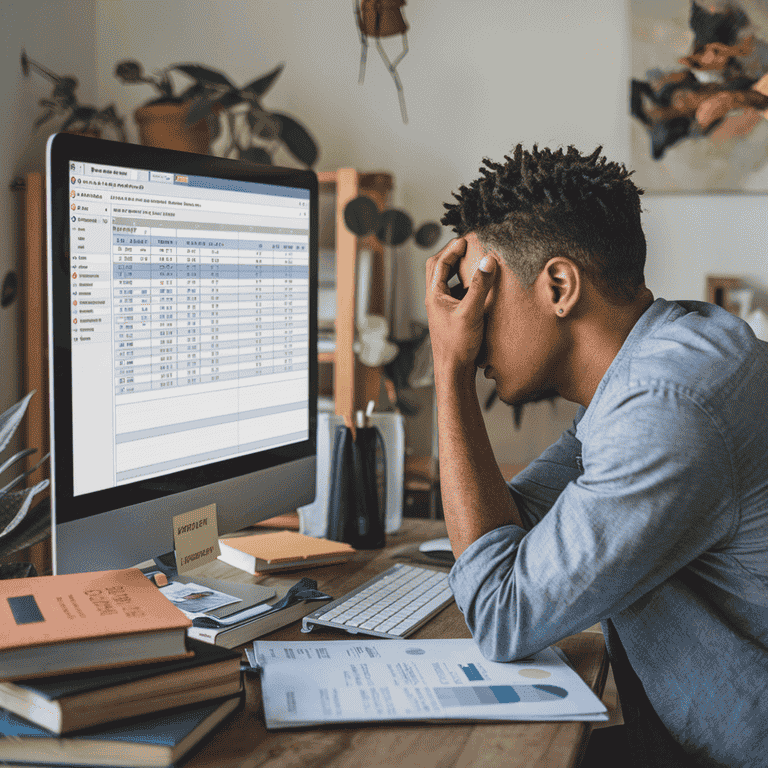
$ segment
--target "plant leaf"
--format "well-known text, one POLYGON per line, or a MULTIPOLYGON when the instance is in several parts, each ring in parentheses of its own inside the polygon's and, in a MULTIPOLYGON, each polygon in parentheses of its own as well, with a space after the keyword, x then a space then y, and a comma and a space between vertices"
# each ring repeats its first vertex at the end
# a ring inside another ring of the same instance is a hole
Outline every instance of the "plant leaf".
POLYGON ((210 137, 210 142, 213 142, 220 134, 221 128, 220 123, 219 116, 214 114, 209 114, 205 119, 208 126, 210 137))
POLYGON ((275 119, 265 111, 259 107, 254 106, 247 112, 246 117, 251 133, 260 138, 268 140, 278 139, 279 121, 275 119))
POLYGON ((282 113, 275 112, 271 115, 279 122, 279 136, 292 155, 309 167, 316 163, 319 153, 319 148, 310 134, 300 123, 290 116, 282 113))
POLYGON ((77 107, 72 112, 70 116, 62 126, 62 131, 70 130, 79 124, 82 126, 79 130, 85 130, 92 127, 92 123, 97 114, 97 109, 90 107, 77 107))
POLYGON ((239 159, 253 163, 271 165, 273 160, 266 150, 260 147, 250 147, 242 152, 239 159))
POLYGON ((199 82, 219 86, 224 86, 229 89, 235 89, 235 87, 223 73, 207 68, 197 64, 177 64, 170 68, 178 70, 188 75, 199 82))
POLYGON ((218 102, 223 109, 227 109, 244 101, 243 97, 238 89, 232 89, 220 95, 218 102))
POLYGON ((118 63, 115 67, 114 74, 116 78, 127 84, 139 83, 144 81, 142 65, 139 62, 131 60, 126 60, 118 63))
POLYGON ((168 75, 168 71, 164 71, 159 79, 155 84, 158 89, 161 93, 161 99, 173 99, 173 87, 170 79, 168 75))
POLYGON ((274 81, 280 75, 285 65, 282 63, 275 67, 272 71, 255 80, 240 90, 244 96, 250 100, 260 97, 267 91, 274 81))
POLYGON ((213 105, 217 103, 218 97, 214 94, 204 92, 198 96, 194 97, 189 103, 189 109, 185 121, 187 125, 192 125, 207 118, 212 112, 213 105))
POLYGON ((178 99, 183 102, 191 101, 201 95, 205 94, 207 91, 206 87, 201 82, 195 82, 195 83, 180 94, 179 93, 178 99))
POLYGON ((54 110, 50 109, 35 120, 35 128, 39 128, 43 123, 52 118, 54 114, 54 110))
POLYGON ((72 115, 73 118, 85 121, 90 121, 97 113, 97 109, 92 107, 86 106, 82 106, 74 108, 72 115))
POLYGON ((55 114, 55 110, 49 109, 48 111, 35 120, 34 125, 35 129, 39 127, 48 120, 55 114))

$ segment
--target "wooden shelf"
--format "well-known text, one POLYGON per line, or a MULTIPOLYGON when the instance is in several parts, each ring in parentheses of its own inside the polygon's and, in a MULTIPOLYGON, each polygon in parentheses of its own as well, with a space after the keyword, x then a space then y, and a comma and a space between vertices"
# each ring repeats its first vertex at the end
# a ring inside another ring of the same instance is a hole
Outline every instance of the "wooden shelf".
MULTIPOLYGON (((21 265, 21 318, 20 332, 22 344, 21 361, 23 395, 36 391, 28 406, 22 425, 24 447, 38 448, 38 453, 27 458, 26 469, 31 469, 49 450, 48 338, 47 303, 47 266, 44 180, 41 173, 35 172, 25 176, 24 183, 14 187, 22 196, 23 218, 23 247, 21 265)), ((34 564, 39 575, 51 573, 52 564, 51 540, 49 538, 17 554, 21 558, 34 564)), ((27 488, 50 476, 50 462, 46 463, 27 478, 27 488)))
POLYGON ((318 363, 333 364, 335 414, 351 416, 357 410, 364 409, 369 400, 378 401, 381 373, 380 368, 370 368, 357 362, 354 351, 355 331, 355 300, 357 280, 357 254, 361 248, 368 248, 374 253, 370 312, 384 315, 384 279, 383 246, 372 234, 360 239, 347 229, 344 220, 344 209, 348 202, 361 194, 370 197, 381 210, 385 207, 392 185, 392 176, 386 173, 361 173, 351 168, 342 168, 337 171, 317 173, 321 191, 332 191, 335 196, 336 307, 335 327, 336 337, 336 351, 318 353, 318 363))

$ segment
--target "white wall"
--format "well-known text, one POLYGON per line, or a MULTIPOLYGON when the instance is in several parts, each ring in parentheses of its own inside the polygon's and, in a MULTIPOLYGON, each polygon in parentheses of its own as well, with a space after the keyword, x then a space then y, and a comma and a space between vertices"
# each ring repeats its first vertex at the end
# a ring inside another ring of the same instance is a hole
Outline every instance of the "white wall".
POLYGON ((646 283, 656 295, 672 298, 702 300, 706 295, 706 275, 738 275, 750 287, 768 293, 768 193, 735 194, 726 192, 706 194, 686 193, 664 194, 646 194, 643 199, 643 226, 651 259, 646 270, 646 283))
MULTIPOLYGON (((39 99, 50 97, 53 85, 36 74, 24 79, 20 65, 21 48, 25 48, 29 56, 58 75, 73 75, 79 79, 77 94, 82 104, 93 104, 95 93, 94 0, 79 0, 76 4, 62 0, 7 0, 3 4, 3 45, 0 54, 0 101, 4 106, 4 118, 0 125, 0 218, 3 224, 0 240, 0 283, 9 270, 17 270, 20 250, 20 234, 18 228, 18 194, 8 188, 15 176, 35 164, 42 169, 42 157, 29 149, 42 145, 45 136, 33 132, 34 121, 43 111, 38 105, 39 99)), ((5 309, 0 309, 0 413, 21 398, 20 370, 18 360, 19 344, 17 314, 20 310, 20 301, 5 309)))

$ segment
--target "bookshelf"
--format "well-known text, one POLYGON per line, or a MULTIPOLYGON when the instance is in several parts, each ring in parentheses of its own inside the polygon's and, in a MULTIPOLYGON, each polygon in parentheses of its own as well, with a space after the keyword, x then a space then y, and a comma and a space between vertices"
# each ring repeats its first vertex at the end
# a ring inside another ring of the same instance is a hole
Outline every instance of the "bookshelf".
POLYGON ((344 220, 344 208, 349 201, 362 194, 368 196, 383 210, 393 186, 392 176, 386 173, 362 173, 352 168, 342 168, 335 171, 317 173, 321 194, 331 194, 334 198, 334 245, 336 260, 336 289, 335 350, 318 353, 318 363, 332 366, 334 412, 339 415, 352 415, 355 410, 364 409, 369 399, 378 402, 381 377, 381 369, 364 366, 356 359, 354 351, 355 331, 355 301, 357 278, 357 254, 361 248, 368 248, 374 253, 370 312, 384 315, 384 262, 382 245, 372 234, 360 239, 347 229, 344 220))

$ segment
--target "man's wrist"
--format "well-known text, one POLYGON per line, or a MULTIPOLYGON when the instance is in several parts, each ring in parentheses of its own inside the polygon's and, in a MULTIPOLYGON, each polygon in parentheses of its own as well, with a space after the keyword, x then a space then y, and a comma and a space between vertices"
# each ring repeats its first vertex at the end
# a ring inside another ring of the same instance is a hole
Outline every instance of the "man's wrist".
POLYGON ((448 364, 435 367, 434 374, 436 387, 445 386, 463 389, 469 386, 474 389, 477 368, 474 364, 470 365, 460 364, 448 364))

